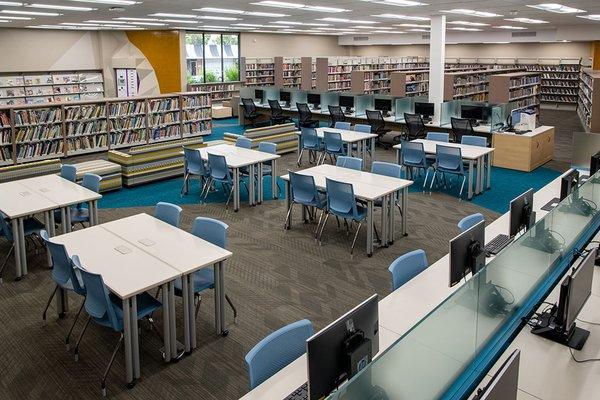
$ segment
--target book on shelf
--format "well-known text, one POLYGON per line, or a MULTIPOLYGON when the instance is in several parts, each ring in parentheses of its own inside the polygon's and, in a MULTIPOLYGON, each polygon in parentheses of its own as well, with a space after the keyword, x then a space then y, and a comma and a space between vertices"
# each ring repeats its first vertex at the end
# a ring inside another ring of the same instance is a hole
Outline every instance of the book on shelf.
POLYGON ((111 132, 110 137, 110 143, 111 147, 115 146, 120 147, 134 145, 142 143, 146 143, 146 133, 145 128, 141 130, 130 130, 123 132, 111 132))
POLYGON ((171 112, 169 111, 178 112, 179 102, 178 98, 165 98, 161 99, 153 99, 148 102, 148 113, 167 112, 171 112))
POLYGON ((210 107, 211 105, 210 97, 207 95, 184 95, 182 99, 182 103, 181 108, 186 109, 201 108, 210 107))
POLYGON ((160 114, 150 114, 148 118, 148 124, 152 127, 157 126, 161 126, 179 124, 178 110, 173 110, 173 112, 169 112, 160 114))
POLYGON ((123 119, 116 119, 111 121, 111 131, 115 131, 119 132, 121 131, 140 130, 145 130, 146 125, 145 116, 141 115, 130 117, 123 119))
POLYGON ((10 120, 10 116, 8 112, 6 111, 0 111, 0 129, 3 128, 10 128, 11 126, 10 120))
POLYGON ((4 146, 0 147, 0 160, 3 164, 12 163, 13 158, 12 151, 12 146, 4 146))
POLYGON ((202 108, 198 109, 195 109, 183 110, 183 119, 184 123, 190 121, 195 121, 211 119, 211 109, 207 108, 202 108))
POLYGON ((106 134, 107 130, 107 121, 103 119, 98 120, 85 121, 81 122, 77 121, 67 122, 66 125, 66 134, 68 137, 73 136, 81 136, 106 134))
POLYGON ((10 129, 1 129, 0 132, 0 145, 5 146, 10 146, 12 141, 12 133, 10 129))
POLYGON ((61 118, 61 110, 57 107, 52 108, 30 109, 20 109, 14 111, 14 125, 17 126, 31 124, 48 124, 60 122, 61 118))
POLYGON ((103 104, 93 104, 89 105, 85 105, 65 106, 65 121, 81 119, 91 119, 106 118, 106 106, 103 104))
POLYGON ((162 139, 180 137, 179 123, 176 125, 171 125, 159 127, 155 127, 151 129, 150 138, 150 142, 157 141, 162 139))
POLYGON ((107 135, 98 135, 94 136, 88 136, 73 138, 68 138, 68 143, 67 154, 71 154, 79 152, 89 151, 94 150, 104 150, 108 148, 108 140, 107 135))
POLYGON ((46 141, 31 143, 27 143, 17 144, 17 160, 23 160, 42 157, 47 156, 54 156, 59 157, 64 154, 63 145, 63 140, 56 140, 52 141, 46 141))
POLYGON ((212 128, 212 124, 210 120, 205 121, 198 121, 192 122, 188 121, 184 121, 183 126, 183 136, 206 135, 210 134, 211 128, 212 128))
POLYGON ((114 103, 110 103, 109 112, 109 116, 112 118, 125 118, 136 115, 141 114, 145 112, 145 106, 144 101, 123 101, 114 103))
POLYGON ((34 141, 48 141, 53 140, 62 139, 61 126, 58 124, 49 126, 43 125, 37 125, 25 127, 20 128, 16 129, 15 139, 17 143, 20 143, 34 141))

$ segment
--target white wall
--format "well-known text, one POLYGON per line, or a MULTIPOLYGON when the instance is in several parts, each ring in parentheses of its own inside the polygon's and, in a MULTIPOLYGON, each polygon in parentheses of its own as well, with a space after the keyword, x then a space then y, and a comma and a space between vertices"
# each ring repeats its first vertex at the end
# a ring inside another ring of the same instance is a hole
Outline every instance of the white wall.
POLYGON ((246 57, 265 57, 282 56, 286 57, 319 56, 339 56, 348 55, 348 49, 344 46, 339 46, 337 36, 298 35, 286 34, 275 34, 247 33, 243 32, 240 39, 241 45, 241 56, 246 57))

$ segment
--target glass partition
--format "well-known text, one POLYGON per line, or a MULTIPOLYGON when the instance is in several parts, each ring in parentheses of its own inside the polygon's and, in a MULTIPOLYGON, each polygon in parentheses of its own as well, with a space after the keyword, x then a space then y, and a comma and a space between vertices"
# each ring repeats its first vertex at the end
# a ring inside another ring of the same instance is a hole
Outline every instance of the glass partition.
POLYGON ((460 118, 460 101, 456 100, 448 101, 442 103, 441 108, 440 127, 446 127, 444 126, 450 127, 451 123, 451 118, 460 118))
POLYGON ((297 103, 307 103, 307 93, 306 91, 294 90, 290 90, 291 94, 291 102, 290 102, 292 111, 297 109, 296 104, 297 103))
POLYGON ((507 104, 496 105, 491 107, 491 117, 490 119, 491 131, 496 131, 504 127, 508 116, 507 104))
MULTIPOLYGON (((365 399, 382 392, 390 399, 428 400, 433 399, 452 399, 470 389, 469 380, 480 377, 486 364, 482 360, 500 352, 507 335, 520 324, 521 320, 537 302, 542 300, 547 292, 569 267, 572 261, 573 249, 584 245, 600 225, 600 214, 596 210, 587 216, 574 213, 572 204, 584 199, 591 204, 600 204, 600 173, 597 173, 538 222, 526 233, 522 235, 406 333, 358 375, 331 395, 329 399, 365 399)), ((380 396, 372 398, 387 398, 380 396)))
POLYGON ((366 110, 374 110, 374 99, 373 95, 359 95, 354 97, 355 107, 355 116, 366 116, 366 110))
POLYGON ((414 102, 412 97, 405 97, 403 98, 397 98, 395 101, 395 121, 404 123, 405 119, 404 118, 404 113, 414 113, 414 102))
POLYGON ((263 89, 263 87, 241 87, 240 90, 240 105, 241 103, 241 98, 254 98, 255 90, 256 89, 263 89))
POLYGON ((264 95, 263 102, 268 104, 268 100, 279 100, 279 95, 280 89, 275 87, 263 87, 264 95))
POLYGON ((321 112, 327 114, 329 113, 328 106, 332 105, 333 106, 338 106, 339 104, 339 93, 335 92, 323 92, 325 93, 321 93, 321 112))

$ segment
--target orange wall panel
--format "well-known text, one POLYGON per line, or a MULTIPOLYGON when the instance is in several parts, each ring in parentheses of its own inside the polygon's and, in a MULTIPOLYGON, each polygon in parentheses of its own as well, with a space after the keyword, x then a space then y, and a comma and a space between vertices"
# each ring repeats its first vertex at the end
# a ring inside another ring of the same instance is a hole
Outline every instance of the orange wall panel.
POLYGON ((128 40, 139 49, 145 56, 154 69, 159 85, 161 93, 181 92, 180 49, 179 35, 178 31, 127 31, 128 40))

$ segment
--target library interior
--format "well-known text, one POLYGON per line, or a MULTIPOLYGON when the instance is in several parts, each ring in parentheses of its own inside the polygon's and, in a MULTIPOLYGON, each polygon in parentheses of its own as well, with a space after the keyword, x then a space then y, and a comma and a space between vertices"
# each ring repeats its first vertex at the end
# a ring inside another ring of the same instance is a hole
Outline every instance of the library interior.
POLYGON ((41 3, 0 0, 0 399, 46 399, 371 400, 580 400, 600 398, 600 271, 600 110, 600 2, 596 0, 559 0, 559 4, 517 0, 250 0, 35 0, 41 3))

